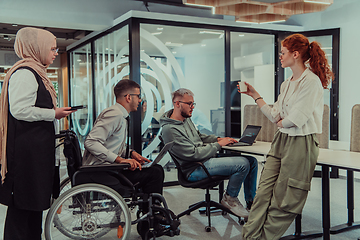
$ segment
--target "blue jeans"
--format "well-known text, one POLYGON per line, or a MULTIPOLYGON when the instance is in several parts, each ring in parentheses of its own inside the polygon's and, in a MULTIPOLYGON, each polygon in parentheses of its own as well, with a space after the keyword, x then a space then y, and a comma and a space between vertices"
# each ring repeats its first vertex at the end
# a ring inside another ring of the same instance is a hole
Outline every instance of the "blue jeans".
MULTIPOLYGON (((244 183, 244 187, 245 201, 253 201, 256 193, 256 186, 258 166, 257 159, 251 156, 232 156, 226 157, 212 158, 205 162, 204 165, 212 176, 218 175, 223 176, 230 176, 226 192, 232 197, 237 197, 240 191, 242 183, 244 183)), ((205 171, 199 166, 189 176, 188 180, 193 182, 201 180, 207 178, 205 171)))

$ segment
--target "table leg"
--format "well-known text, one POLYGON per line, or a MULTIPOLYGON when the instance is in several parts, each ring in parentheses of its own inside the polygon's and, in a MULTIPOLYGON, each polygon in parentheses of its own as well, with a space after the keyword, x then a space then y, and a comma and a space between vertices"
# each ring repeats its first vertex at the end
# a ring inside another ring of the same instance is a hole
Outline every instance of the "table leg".
POLYGON ((354 224, 354 175, 353 171, 349 170, 347 170, 347 198, 348 218, 348 222, 343 224, 332 227, 331 226, 330 232, 331 234, 335 234, 354 229, 359 228, 360 228, 360 222, 355 222, 354 224))
POLYGON ((295 233, 292 235, 285 236, 279 239, 281 240, 285 240, 302 239, 308 239, 321 237, 324 234, 320 232, 306 232, 302 233, 301 228, 301 221, 302 215, 300 214, 298 214, 295 219, 295 233))
POLYGON ((323 239, 326 240, 330 240, 330 184, 329 167, 327 166, 322 166, 322 206, 323 224, 322 222, 323 228, 323 239))

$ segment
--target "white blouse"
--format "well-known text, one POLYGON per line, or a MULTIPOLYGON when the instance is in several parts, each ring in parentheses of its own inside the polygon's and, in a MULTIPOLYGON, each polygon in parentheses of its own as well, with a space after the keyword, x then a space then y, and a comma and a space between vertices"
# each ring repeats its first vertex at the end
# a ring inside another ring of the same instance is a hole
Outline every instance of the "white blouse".
POLYGON ((37 96, 38 84, 34 75, 32 72, 26 69, 20 69, 13 73, 9 81, 8 93, 9 97, 9 105, 12 116, 18 120, 22 120, 30 122, 43 120, 46 121, 53 121, 55 118, 55 109, 49 109, 39 108, 34 106, 36 101, 37 96))
POLYGON ((323 98, 323 88, 320 79, 312 71, 307 68, 299 78, 293 81, 290 81, 292 76, 282 83, 278 99, 271 108, 267 103, 260 109, 271 122, 275 123, 282 119, 283 128, 280 128, 280 131, 289 135, 290 136, 302 136, 314 133, 322 133, 322 123, 324 103, 323 98))

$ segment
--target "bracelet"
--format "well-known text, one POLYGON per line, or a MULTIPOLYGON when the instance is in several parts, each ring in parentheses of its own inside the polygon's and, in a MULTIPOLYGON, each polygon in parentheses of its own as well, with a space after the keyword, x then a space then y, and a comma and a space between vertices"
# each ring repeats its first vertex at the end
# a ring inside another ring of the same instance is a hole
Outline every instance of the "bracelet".
POLYGON ((256 100, 263 99, 263 97, 259 97, 255 99, 255 103, 258 101, 256 100))

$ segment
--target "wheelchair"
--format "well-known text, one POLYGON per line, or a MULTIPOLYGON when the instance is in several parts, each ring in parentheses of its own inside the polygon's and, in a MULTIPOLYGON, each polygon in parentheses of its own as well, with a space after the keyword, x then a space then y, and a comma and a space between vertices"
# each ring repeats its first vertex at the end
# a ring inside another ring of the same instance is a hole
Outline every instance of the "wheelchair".
POLYGON ((69 177, 63 181, 60 185, 59 197, 54 200, 47 214, 44 227, 45 237, 48 240, 73 239, 99 239, 103 237, 106 239, 119 239, 126 240, 130 235, 131 225, 137 224, 137 231, 143 240, 152 239, 163 235, 172 236, 179 235, 180 231, 178 227, 180 223, 173 212, 169 209, 163 196, 155 193, 149 194, 144 194, 121 173, 122 170, 126 170, 129 166, 128 164, 113 164, 90 166, 82 166, 82 156, 77 136, 72 130, 63 130, 56 137, 61 141, 57 147, 64 144, 64 154, 67 159, 67 169, 69 177), (114 173, 115 170, 124 187, 123 191, 119 193, 111 188, 101 184, 92 182, 86 182, 86 176, 95 172, 114 173), (135 209, 136 205, 140 207, 136 214, 137 219, 132 222, 130 211, 135 209), (147 211, 141 211, 140 206, 146 206, 147 211))

